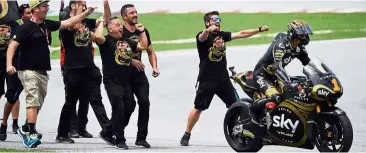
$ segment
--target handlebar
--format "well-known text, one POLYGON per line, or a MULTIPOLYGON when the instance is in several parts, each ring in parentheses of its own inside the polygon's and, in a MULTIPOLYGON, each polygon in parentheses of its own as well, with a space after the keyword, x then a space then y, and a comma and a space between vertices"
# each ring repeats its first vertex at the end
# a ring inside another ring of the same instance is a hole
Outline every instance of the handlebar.
POLYGON ((228 68, 230 69, 228 70, 230 70, 232 74, 230 75, 232 76, 236 75, 236 71, 233 69, 236 67, 232 66, 228 68))

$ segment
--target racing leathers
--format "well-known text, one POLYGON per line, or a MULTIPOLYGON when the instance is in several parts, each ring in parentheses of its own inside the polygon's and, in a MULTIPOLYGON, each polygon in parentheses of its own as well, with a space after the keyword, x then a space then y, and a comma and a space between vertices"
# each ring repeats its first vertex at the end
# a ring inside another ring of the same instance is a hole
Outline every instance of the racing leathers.
POLYGON ((279 33, 275 38, 265 54, 260 60, 255 67, 254 72, 255 79, 257 83, 258 87, 260 93, 264 94, 267 98, 260 100, 258 100, 256 106, 262 108, 265 104, 265 103, 269 101, 279 103, 281 99, 280 93, 273 84, 276 79, 280 81, 284 85, 284 89, 292 89, 298 86, 297 85, 291 84, 291 80, 289 75, 286 72, 285 68, 294 58, 298 58, 305 67, 310 61, 310 59, 306 50, 304 45, 299 46, 295 48, 292 47, 289 37, 284 33, 279 33))

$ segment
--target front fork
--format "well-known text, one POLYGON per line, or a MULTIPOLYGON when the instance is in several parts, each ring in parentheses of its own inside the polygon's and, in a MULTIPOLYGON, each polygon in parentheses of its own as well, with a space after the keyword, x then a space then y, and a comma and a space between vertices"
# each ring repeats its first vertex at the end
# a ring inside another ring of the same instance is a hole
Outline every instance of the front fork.
POLYGON ((306 132, 307 137, 312 141, 315 139, 314 134, 315 130, 320 130, 317 132, 321 133, 322 139, 325 140, 331 140, 337 137, 338 134, 337 129, 332 123, 334 121, 331 119, 336 119, 338 115, 345 115, 345 112, 339 108, 334 106, 333 107, 329 101, 325 104, 316 106, 315 112, 313 112, 311 120, 307 121, 306 132))

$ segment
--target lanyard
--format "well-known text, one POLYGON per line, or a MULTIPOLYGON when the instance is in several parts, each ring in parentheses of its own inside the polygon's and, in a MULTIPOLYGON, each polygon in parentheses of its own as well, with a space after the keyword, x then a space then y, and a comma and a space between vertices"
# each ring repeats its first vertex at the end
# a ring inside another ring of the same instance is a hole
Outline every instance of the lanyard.
POLYGON ((43 31, 41 32, 45 34, 47 41, 48 45, 49 44, 49 40, 48 37, 49 39, 48 34, 47 28, 45 28, 45 32, 40 26, 40 30, 43 31))
MULTIPOLYGON (((34 22, 34 21, 33 18, 29 19, 35 23, 35 25, 36 23, 38 27, 39 27, 43 34, 45 34, 48 46, 49 45, 51 44, 49 44, 49 40, 48 37, 49 39, 48 34, 47 27, 45 28, 45 32, 42 28, 42 27, 39 26, 36 22, 34 22)), ((49 47, 50 47, 50 46, 49 46, 49 47)))

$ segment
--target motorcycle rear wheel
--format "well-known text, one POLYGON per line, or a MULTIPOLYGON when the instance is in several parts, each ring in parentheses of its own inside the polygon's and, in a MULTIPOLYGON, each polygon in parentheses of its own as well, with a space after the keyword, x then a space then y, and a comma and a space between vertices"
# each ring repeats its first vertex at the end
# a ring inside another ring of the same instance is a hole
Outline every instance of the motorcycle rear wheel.
POLYGON ((233 133, 234 129, 234 125, 235 126, 239 124, 238 122, 240 118, 240 114, 242 107, 246 107, 245 104, 240 103, 242 102, 238 102, 234 104, 227 110, 224 121, 224 131, 225 137, 227 141, 231 148, 237 152, 258 152, 263 146, 263 144, 262 139, 253 138, 245 137, 242 133, 234 135, 233 133))

